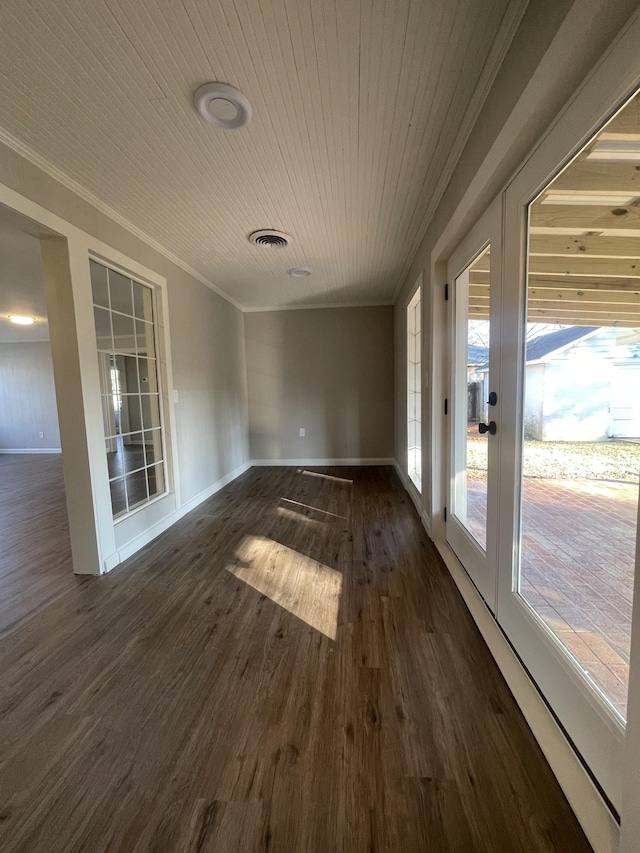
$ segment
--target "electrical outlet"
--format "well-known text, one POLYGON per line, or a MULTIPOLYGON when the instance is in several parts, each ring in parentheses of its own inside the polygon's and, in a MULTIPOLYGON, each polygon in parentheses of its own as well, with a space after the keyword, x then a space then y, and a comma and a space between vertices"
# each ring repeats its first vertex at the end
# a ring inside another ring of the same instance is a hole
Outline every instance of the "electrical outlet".
POLYGON ((299 432, 300 437, 305 437, 305 428, 301 428, 300 427, 299 432))
POLYGON ((175 403, 179 403, 179 391, 176 389, 174 389, 173 392, 173 402, 175 403))
POLYGON ((39 434, 40 439, 43 439, 44 437, 44 432, 42 431, 40 431, 39 434))

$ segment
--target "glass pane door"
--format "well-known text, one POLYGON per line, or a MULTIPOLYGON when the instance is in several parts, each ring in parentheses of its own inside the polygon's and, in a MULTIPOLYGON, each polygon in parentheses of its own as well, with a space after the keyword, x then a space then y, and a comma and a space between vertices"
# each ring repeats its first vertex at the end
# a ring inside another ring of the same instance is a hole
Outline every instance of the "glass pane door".
POLYGON ((499 205, 494 205, 454 254, 449 263, 450 298, 452 304, 450 314, 452 349, 450 429, 451 443, 451 472, 447 540, 490 608, 495 610, 496 586, 497 481, 495 474, 499 438, 498 433, 497 353, 499 296, 497 289, 500 262, 499 205))
MULTIPOLYGON (((624 749, 640 476, 640 232, 637 225, 637 206, 640 202, 640 99, 637 95, 601 130, 563 170, 530 200, 529 187, 541 187, 535 159, 517 177, 506 194, 506 239, 517 246, 526 214, 526 254, 505 258, 505 277, 516 282, 526 264, 525 294, 505 292, 504 317, 512 321, 519 348, 505 355, 505 386, 519 402, 519 427, 515 430, 514 493, 501 503, 505 528, 514 513, 515 542, 502 545, 503 565, 514 559, 513 573, 500 584, 498 619, 536 683, 611 802, 620 809, 620 769, 624 749)), ((505 488, 510 479, 510 459, 502 460, 505 488)), ((549 162, 540 162, 540 171, 549 175, 549 162)))
POLYGON ((489 399, 490 389, 489 360, 490 330, 489 310, 490 304, 490 249, 488 245, 475 260, 456 277, 454 287, 455 309, 455 339, 454 428, 455 472, 451 511, 485 554, 487 543, 487 502, 489 431, 481 431, 489 420, 489 399))
POLYGON ((610 149, 614 139, 626 137, 634 124, 640 140, 637 97, 594 140, 530 205, 521 492, 520 570, 518 592, 576 663, 586 680, 623 721, 626 714, 640 458, 640 283, 636 270, 640 262, 640 237, 625 226, 630 204, 640 201, 636 164, 621 165, 618 148, 610 149))

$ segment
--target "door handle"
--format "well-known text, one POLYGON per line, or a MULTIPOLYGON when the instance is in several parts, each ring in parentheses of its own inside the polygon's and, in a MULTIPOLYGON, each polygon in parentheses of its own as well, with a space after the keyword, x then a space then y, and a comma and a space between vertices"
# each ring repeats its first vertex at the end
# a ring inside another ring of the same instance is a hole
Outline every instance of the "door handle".
POLYGON ((489 424, 483 423, 479 423, 478 428, 480 434, 484 434, 488 432, 492 435, 495 435, 497 431, 497 427, 496 422, 492 420, 489 424))

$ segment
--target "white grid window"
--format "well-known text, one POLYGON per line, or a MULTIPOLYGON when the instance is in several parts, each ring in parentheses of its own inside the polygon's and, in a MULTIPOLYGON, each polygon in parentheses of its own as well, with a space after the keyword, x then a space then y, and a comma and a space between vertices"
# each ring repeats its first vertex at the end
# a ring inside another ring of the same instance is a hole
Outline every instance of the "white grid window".
POLYGON ((90 264, 97 348, 99 362, 103 418, 113 517, 119 518, 164 493, 166 483, 163 450, 163 442, 152 288, 91 259, 90 264))

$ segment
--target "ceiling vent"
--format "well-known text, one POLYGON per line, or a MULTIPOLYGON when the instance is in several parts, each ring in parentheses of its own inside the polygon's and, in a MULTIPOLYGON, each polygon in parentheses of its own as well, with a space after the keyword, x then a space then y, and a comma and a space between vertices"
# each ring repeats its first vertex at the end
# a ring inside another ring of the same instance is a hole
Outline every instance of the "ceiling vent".
POLYGON ((251 105, 247 98, 236 88, 227 84, 215 82, 202 84, 194 93, 194 104, 203 119, 217 128, 225 130, 234 130, 245 126, 250 121, 252 113, 251 105))
POLYGON ((249 237, 249 241, 255 245, 276 248, 285 248, 290 242, 291 238, 286 234, 282 232, 267 229, 253 232, 249 237))

